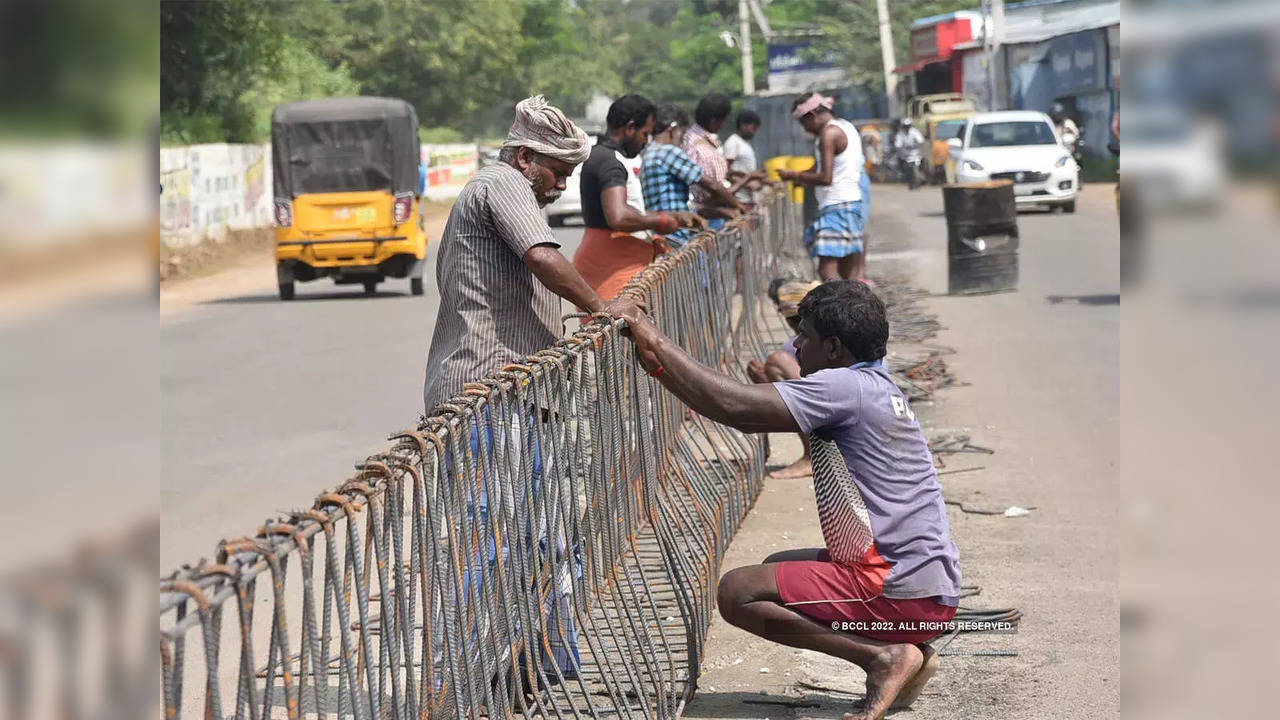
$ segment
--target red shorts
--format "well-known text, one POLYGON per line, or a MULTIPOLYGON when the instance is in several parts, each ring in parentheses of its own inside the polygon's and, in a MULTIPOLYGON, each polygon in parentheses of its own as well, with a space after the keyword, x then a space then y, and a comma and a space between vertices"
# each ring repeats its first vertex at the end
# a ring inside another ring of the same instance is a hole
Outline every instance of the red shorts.
POLYGON ((815 561, 788 561, 774 564, 775 580, 784 605, 822 623, 864 637, 895 643, 922 643, 938 636, 943 629, 936 626, 954 619, 957 608, 940 604, 934 598, 898 599, 883 597, 876 581, 884 576, 875 568, 862 568, 832 562, 824 550, 815 561))

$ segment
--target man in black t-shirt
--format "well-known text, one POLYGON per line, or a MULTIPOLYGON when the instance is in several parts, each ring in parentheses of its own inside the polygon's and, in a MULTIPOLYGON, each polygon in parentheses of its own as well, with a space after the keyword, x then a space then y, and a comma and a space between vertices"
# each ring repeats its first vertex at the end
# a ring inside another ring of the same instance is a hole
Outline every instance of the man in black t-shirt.
POLYGON ((647 98, 632 94, 615 101, 608 111, 606 132, 600 139, 583 165, 580 183, 583 220, 586 228, 582 242, 574 258, 574 266, 603 299, 613 298, 632 277, 669 248, 661 236, 681 228, 706 229, 705 220, 690 212, 666 212, 644 213, 639 180, 623 165, 622 158, 636 158, 647 144, 653 128, 655 107, 647 98))

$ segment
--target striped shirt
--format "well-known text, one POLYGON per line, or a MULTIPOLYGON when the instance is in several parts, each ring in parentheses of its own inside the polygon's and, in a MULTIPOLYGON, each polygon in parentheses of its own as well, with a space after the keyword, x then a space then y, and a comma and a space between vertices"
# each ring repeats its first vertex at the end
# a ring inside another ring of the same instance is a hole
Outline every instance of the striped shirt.
MULTIPOLYGON (((723 184, 728 176, 728 164, 721 152, 719 138, 696 123, 685 134, 681 147, 691 159, 702 169, 704 177, 709 177, 715 184, 723 184)), ((711 198, 710 193, 701 185, 693 185, 690 191, 695 204, 700 207, 707 205, 711 198)))
POLYGON ((529 182, 512 166, 499 162, 481 169, 464 187, 452 209, 439 246, 436 273, 441 302, 427 362, 424 401, 429 415, 435 405, 461 393, 464 383, 478 381, 509 363, 524 361, 528 356, 553 344, 563 333, 560 298, 536 278, 521 259, 530 248, 543 244, 559 247, 541 212, 529 182))

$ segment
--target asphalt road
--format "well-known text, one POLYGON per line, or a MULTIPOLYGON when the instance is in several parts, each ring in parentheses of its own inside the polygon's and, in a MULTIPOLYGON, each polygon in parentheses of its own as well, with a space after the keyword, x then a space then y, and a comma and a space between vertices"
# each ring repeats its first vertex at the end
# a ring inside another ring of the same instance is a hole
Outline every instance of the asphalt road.
MULTIPOLYGON (((1118 231, 1110 187, 1088 186, 1075 215, 1021 214, 1021 279, 1018 292, 975 297, 947 297, 944 223, 938 191, 876 186, 872 205, 871 268, 900 264, 912 272, 917 284, 937 295, 927 301, 946 327, 936 340, 957 350, 946 361, 965 386, 946 390, 933 402, 914 407, 931 429, 961 431, 997 453, 972 461, 985 469, 942 478, 948 498, 998 510, 1011 505, 1036 508, 1025 518, 967 515, 952 507, 948 518, 961 553, 965 583, 983 586, 977 607, 1019 607, 1027 614, 1018 635, 962 638, 955 647, 964 651, 991 648, 1016 651, 1017 657, 948 657, 912 716, 933 718, 1048 717, 1114 718, 1119 702, 1117 467, 1119 463, 1118 231)), ((373 297, 322 282, 300 286, 297 302, 276 301, 270 267, 266 264, 209 280, 230 290, 162 314, 160 333, 163 455, 161 571, 213 554, 217 539, 249 533, 273 513, 303 507, 348 476, 354 463, 385 446, 386 435, 414 424, 419 413, 423 370, 437 308, 434 267, 429 268, 427 296, 414 299, 402 280, 373 297)), ((699 694, 686 709, 687 718, 759 717, 827 719, 852 709, 848 695, 817 692, 801 681, 857 694, 862 673, 838 661, 770 644, 714 620, 699 694), (778 706, 776 696, 807 697, 817 705, 778 706)), ((807 481, 769 482, 730 548, 725 568, 750 563, 783 546, 813 546, 821 541, 807 481)), ((571 255, 581 230, 556 230, 571 255)), ((799 450, 784 437, 774 438, 780 455, 799 450)))
MULTIPOLYGON (((161 572, 214 554, 218 540, 249 534, 264 520, 280 512, 309 507, 316 494, 339 485, 365 457, 384 448, 391 432, 414 426, 422 409, 424 368, 438 309, 434 242, 429 247, 426 294, 419 298, 409 294, 407 280, 390 280, 368 297, 359 286, 336 286, 329 279, 299 284, 295 302, 278 301, 270 260, 201 280, 206 298, 162 315, 160 328, 162 421, 161 572)), ((581 237, 580 226, 553 230, 570 258, 581 237)))

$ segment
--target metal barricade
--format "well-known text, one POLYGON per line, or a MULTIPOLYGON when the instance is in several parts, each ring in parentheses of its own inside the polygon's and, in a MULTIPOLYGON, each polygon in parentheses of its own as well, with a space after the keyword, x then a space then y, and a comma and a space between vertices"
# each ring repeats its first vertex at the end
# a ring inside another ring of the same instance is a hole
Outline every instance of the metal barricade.
MULTIPOLYGON (((160 583, 160 642, 165 717, 203 713, 206 718, 416 718, 524 716, 676 718, 695 687, 721 560, 736 529, 759 493, 765 461, 760 440, 695 416, 640 369, 618 323, 603 317, 579 317, 580 327, 553 346, 472 384, 415 428, 394 434, 389 450, 367 459, 349 481, 317 498, 311 508, 268 522, 253 536, 220 543, 215 561, 184 567, 160 583)), ((763 300, 766 284, 787 262, 786 242, 800 237, 796 209, 781 193, 716 234, 706 233, 645 269, 623 292, 648 299, 655 323, 702 362, 742 378, 744 360, 764 355, 779 344, 777 313, 763 300)))

